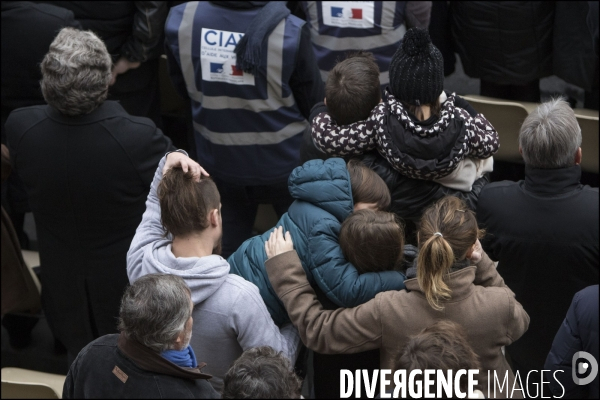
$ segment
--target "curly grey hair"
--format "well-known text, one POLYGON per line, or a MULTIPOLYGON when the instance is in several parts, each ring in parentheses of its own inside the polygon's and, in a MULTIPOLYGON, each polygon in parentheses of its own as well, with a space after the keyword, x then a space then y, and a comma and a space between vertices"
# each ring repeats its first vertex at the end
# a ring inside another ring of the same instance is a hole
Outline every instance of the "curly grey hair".
POLYGON ((129 338, 136 340, 142 344, 159 353, 165 350, 173 348, 177 338, 182 332, 192 312, 189 288, 181 277, 168 274, 149 274, 140 278, 126 289, 121 302, 119 324, 118 329, 129 338))
POLYGON ((525 163, 530 167, 544 169, 566 168, 574 165, 576 153, 582 142, 582 134, 573 110, 566 101, 561 98, 557 98, 541 104, 524 121, 519 134, 519 143, 525 163))
POLYGON ((301 382, 293 369, 289 360, 271 347, 264 346, 250 349, 244 352, 233 364, 224 377, 223 399, 253 399, 257 398, 270 399, 285 399, 300 398, 301 390, 301 382))
POLYGON ((43 95, 47 103, 64 114, 72 116, 87 114, 99 107, 106 100, 111 76, 112 61, 104 43, 100 38, 90 31, 82 31, 72 28, 63 28, 58 34, 51 45, 41 64, 42 79, 40 82, 43 95))

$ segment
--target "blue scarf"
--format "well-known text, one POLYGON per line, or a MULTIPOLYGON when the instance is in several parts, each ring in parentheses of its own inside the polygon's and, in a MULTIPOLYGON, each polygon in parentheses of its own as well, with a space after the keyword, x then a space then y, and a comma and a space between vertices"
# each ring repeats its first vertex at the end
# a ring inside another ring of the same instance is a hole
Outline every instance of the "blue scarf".
POLYGON ((195 368, 198 366, 195 354, 192 348, 188 345, 186 349, 180 350, 166 350, 161 353, 162 357, 175 364, 180 367, 184 367, 195 368))
POLYGON ((286 6, 286 2, 274 1, 269 1, 257 14, 250 23, 243 37, 238 43, 234 51, 236 55, 236 67, 244 71, 255 75, 261 62, 262 42, 267 39, 270 34, 279 23, 290 14, 290 10, 286 6))

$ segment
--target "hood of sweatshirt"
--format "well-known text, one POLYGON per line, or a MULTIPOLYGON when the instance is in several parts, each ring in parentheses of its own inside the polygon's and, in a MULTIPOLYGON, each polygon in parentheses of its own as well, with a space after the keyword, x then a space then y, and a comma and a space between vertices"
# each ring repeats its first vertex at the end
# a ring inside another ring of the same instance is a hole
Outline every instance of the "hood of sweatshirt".
POLYGON ((179 276, 184 279, 190 288, 192 295, 192 300, 194 304, 201 303, 215 293, 224 282, 229 274, 230 270, 230 266, 225 259, 218 255, 213 255, 202 257, 175 257, 171 250, 172 244, 170 240, 166 239, 154 242, 152 245, 145 248, 144 263, 153 271, 171 274, 179 276))

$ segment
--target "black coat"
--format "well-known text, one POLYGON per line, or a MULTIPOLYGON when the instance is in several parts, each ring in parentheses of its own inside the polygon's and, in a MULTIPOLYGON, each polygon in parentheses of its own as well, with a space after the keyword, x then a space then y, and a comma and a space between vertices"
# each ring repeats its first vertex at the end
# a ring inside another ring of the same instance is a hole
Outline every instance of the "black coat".
POLYGON ((577 293, 574 297, 565 319, 556 335, 550 352, 547 357, 544 369, 548 370, 547 377, 552 393, 556 397, 561 397, 564 389, 565 398, 583 398, 598 399, 600 394, 599 387, 599 379, 598 375, 587 385, 576 385, 572 379, 573 357, 576 352, 584 351, 592 355, 596 360, 600 360, 599 333, 599 285, 592 285, 577 293))
POLYGON ((468 76, 505 85, 522 85, 531 81, 553 74, 552 63, 553 29, 555 5, 553 1, 459 1, 451 3, 451 25, 455 48, 459 54, 465 72, 468 76))
MULTIPOLYGON (((598 3, 583 1, 557 1, 553 37, 553 74, 571 84, 578 86, 590 93, 598 84, 598 56, 594 49, 594 40, 586 19, 591 6, 587 3, 598 3)), ((594 20, 597 24, 598 18, 597 5, 594 20)))
MULTIPOLYGON (((63 389, 63 398, 72 399, 111 398, 115 399, 138 398, 163 398, 168 399, 191 398, 221 398, 208 381, 212 376, 201 373, 199 369, 185 368, 180 367, 163 358, 157 353, 135 341, 126 339, 121 335, 114 334, 101 337, 85 347, 70 367, 63 389)), ((203 363, 199 367, 207 365, 203 363)))
POLYGON ((491 183, 480 192, 477 217, 481 227, 487 229, 487 234, 481 244, 491 259, 499 261, 498 271, 530 316, 531 320, 528 331, 506 350, 523 372, 542 369, 555 333, 559 328, 575 293, 588 286, 599 283, 599 189, 579 184, 581 172, 580 165, 568 168, 556 169, 540 169, 526 168, 524 181, 514 182, 507 181, 491 183))
MULTIPOLYGON (((373 170, 382 178, 390 190, 392 202, 389 211, 393 212, 406 222, 405 231, 407 242, 416 245, 416 238, 412 236, 415 232, 416 226, 426 208, 437 200, 447 195, 452 195, 460 198, 465 201, 470 209, 476 210, 477 206, 478 196, 483 187, 490 181, 487 175, 475 181, 471 192, 458 191, 444 186, 432 181, 410 178, 398 172, 382 157, 376 151, 356 157, 373 170)), ((300 153, 302 163, 311 159, 326 159, 330 157, 316 148, 312 141, 310 125, 304 132, 300 153)), ((318 103, 311 112, 309 121, 312 121, 315 116, 322 112, 327 112, 326 106, 322 103, 318 103)))
POLYGON ((126 272, 126 255, 137 227, 140 223, 153 174, 161 158, 172 148, 171 142, 149 119, 129 116, 117 102, 108 101, 90 114, 76 117, 65 116, 50 106, 36 106, 18 109, 12 112, 6 123, 9 149, 13 166, 24 182, 36 223, 42 272, 42 299, 47 318, 53 332, 73 354, 77 354, 87 343, 102 335, 115 332, 120 300, 128 280, 126 272))

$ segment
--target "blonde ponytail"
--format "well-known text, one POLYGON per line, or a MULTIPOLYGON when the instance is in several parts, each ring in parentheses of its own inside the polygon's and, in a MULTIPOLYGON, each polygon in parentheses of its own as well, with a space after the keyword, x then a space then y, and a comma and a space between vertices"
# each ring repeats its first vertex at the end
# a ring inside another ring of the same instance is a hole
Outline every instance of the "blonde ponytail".
POLYGON ((424 293, 429 304, 436 310, 442 310, 443 306, 440 303, 441 300, 448 300, 451 296, 451 291, 444 280, 444 275, 448 273, 454 262, 454 253, 451 247, 445 239, 439 235, 431 235, 421 247, 417 261, 417 276, 419 284, 424 293))
POLYGON ((443 310, 443 303, 451 298, 452 291, 447 283, 447 276, 455 262, 464 260, 471 246, 483 235, 483 231, 479 230, 474 213, 468 209, 463 201, 453 196, 446 196, 428 208, 423 214, 418 234, 420 251, 417 260, 417 279, 421 289, 432 308, 436 310, 443 310))

